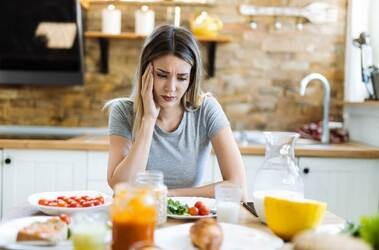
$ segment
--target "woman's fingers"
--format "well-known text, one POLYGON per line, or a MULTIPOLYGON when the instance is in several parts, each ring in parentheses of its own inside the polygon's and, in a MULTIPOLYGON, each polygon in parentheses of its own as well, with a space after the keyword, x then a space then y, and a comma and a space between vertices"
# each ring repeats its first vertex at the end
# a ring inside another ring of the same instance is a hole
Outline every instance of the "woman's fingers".
POLYGON ((159 105, 155 102, 153 92, 154 79, 153 72, 154 71, 152 63, 149 63, 143 75, 142 74, 141 85, 142 83, 141 89, 141 93, 143 106, 144 110, 144 114, 149 115, 155 118, 158 116, 160 110, 159 105))
MULTIPOLYGON (((147 79, 147 89, 148 93, 152 93, 153 89, 153 75, 154 74, 150 73, 147 79)), ((152 70, 152 67, 151 68, 152 70)))
POLYGON ((148 67, 147 67, 143 75, 142 74, 141 85, 141 93, 142 95, 145 91, 145 84, 146 86, 145 82, 147 80, 145 80, 147 75, 148 67))
POLYGON ((142 94, 146 92, 147 87, 148 83, 147 81, 149 76, 150 76, 151 68, 151 64, 149 63, 145 70, 145 71, 142 77, 142 86, 141 90, 142 94))

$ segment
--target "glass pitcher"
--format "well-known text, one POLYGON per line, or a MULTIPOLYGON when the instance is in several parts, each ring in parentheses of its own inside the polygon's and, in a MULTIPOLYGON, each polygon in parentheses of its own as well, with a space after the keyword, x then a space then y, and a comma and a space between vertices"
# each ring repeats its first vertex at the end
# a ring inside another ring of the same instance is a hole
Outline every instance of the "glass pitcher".
POLYGON ((257 171, 254 181, 253 188, 253 199, 255 208, 259 218, 263 222, 265 222, 264 207, 264 198, 266 195, 277 196, 284 198, 291 198, 299 199, 304 197, 304 185, 295 159, 294 150, 294 145, 300 134, 288 132, 263 132, 266 142, 265 160, 257 171))

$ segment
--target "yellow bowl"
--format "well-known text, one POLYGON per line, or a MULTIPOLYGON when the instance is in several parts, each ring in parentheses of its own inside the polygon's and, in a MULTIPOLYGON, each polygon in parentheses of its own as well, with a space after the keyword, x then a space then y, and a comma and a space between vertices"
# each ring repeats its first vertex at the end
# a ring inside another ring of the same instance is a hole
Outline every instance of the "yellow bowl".
POLYGON ((209 16, 204 10, 200 15, 195 18, 191 23, 191 31, 197 36, 217 36, 220 30, 222 29, 223 25, 222 21, 218 18, 209 16))
POLYGON ((294 235, 304 230, 315 228, 320 224, 327 206, 326 203, 317 201, 304 199, 298 200, 288 199, 271 196, 266 196, 264 200, 264 209, 266 218, 266 222, 269 228, 278 236, 285 240, 291 240, 294 235))

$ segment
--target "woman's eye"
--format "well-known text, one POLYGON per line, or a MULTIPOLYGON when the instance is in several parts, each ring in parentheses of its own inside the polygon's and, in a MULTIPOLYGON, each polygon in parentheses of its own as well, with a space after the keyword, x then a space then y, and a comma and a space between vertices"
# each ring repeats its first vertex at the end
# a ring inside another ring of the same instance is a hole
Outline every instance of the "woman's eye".
POLYGON ((158 77, 162 78, 166 78, 168 76, 161 74, 157 74, 158 77))
POLYGON ((178 78, 179 81, 186 81, 188 79, 186 78, 178 78))

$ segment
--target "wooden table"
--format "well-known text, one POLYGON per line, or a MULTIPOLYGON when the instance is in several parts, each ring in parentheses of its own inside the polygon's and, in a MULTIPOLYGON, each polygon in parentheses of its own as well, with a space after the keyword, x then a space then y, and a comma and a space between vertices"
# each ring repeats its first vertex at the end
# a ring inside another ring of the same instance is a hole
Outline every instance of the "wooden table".
MULTIPOLYGON (((252 228, 271 234, 273 234, 269 228, 265 225, 259 222, 258 218, 253 215, 245 208, 241 206, 239 222, 238 224, 244 226, 252 228)), ((12 210, 2 221, 4 222, 8 220, 22 217, 31 216, 39 216, 43 214, 36 209, 30 206, 25 204, 24 206, 18 207, 12 210)), ((344 223, 346 221, 341 218, 327 211, 321 224, 323 225, 338 224, 344 223)), ((161 226, 162 228, 185 223, 192 222, 194 220, 182 220, 168 219, 167 223, 161 226)), ((290 243, 286 243, 280 250, 292 250, 292 244, 290 243)))

